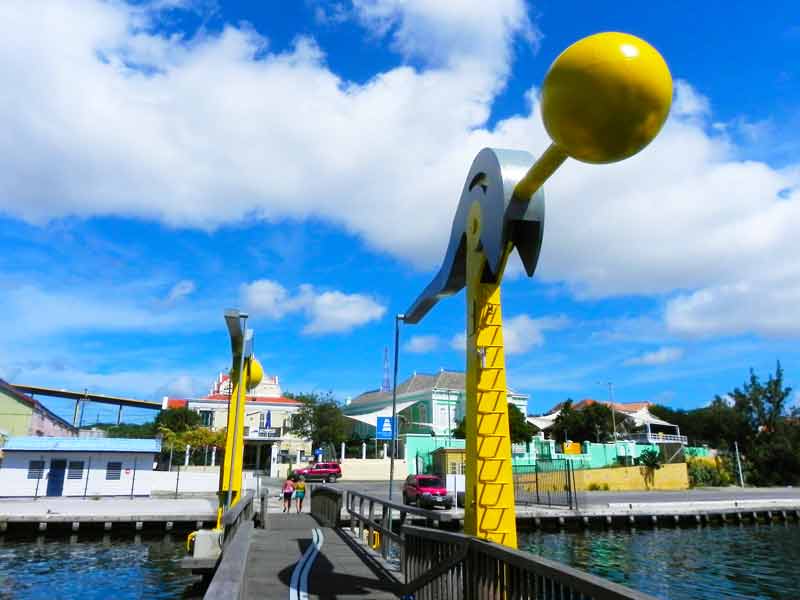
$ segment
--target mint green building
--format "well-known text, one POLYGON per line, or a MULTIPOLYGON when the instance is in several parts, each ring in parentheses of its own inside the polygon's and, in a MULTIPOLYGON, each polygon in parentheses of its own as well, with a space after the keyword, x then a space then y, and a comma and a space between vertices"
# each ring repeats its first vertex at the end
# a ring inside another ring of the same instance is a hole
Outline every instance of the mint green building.
MULTIPOLYGON (((415 373, 397 386, 398 437, 400 441, 402 454, 411 464, 418 453, 427 453, 441 447, 456 447, 460 443, 463 448, 463 440, 454 440, 450 435, 465 414, 465 372, 441 370, 435 374, 415 373)), ((352 400, 342 409, 350 424, 352 433, 364 439, 375 437, 377 417, 390 417, 392 413, 392 391, 367 391, 352 400)), ((528 396, 508 390, 508 401, 518 407, 523 414, 527 414, 528 396)))

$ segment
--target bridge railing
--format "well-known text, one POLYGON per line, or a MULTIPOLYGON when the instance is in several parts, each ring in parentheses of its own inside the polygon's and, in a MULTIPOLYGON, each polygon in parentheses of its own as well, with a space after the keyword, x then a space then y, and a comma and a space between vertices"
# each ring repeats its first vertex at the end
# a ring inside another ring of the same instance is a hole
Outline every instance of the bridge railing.
POLYGON ((366 494, 348 490, 346 494, 346 509, 351 534, 381 554, 383 559, 399 557, 403 547, 402 528, 410 518, 423 519, 427 527, 437 526, 453 521, 452 513, 418 508, 390 501, 366 494))
POLYGON ((367 494, 321 485, 311 489, 311 512, 320 522, 333 527, 348 526, 353 537, 363 542, 386 559, 400 559, 395 563, 402 575, 399 579, 397 593, 402 596, 413 595, 418 600, 432 599, 493 600, 655 600, 651 596, 559 563, 470 536, 441 529, 442 525, 456 520, 451 512, 427 510, 387 501, 367 494), (416 519, 423 521, 427 527, 413 526, 407 522, 416 519), (345 514, 343 524, 340 516, 344 500, 345 514))
POLYGON ((245 597, 245 570, 253 528, 254 500, 254 491, 247 491, 233 507, 223 513, 222 522, 224 529, 222 537, 222 554, 209 586, 204 596, 204 600, 236 600, 245 597))
POLYGON ((312 515, 323 524, 334 528, 339 526, 344 497, 344 493, 336 488, 330 487, 323 485, 316 485, 311 487, 310 496, 310 510, 312 515))
POLYGON ((404 594, 413 594, 417 600, 440 598, 472 600, 520 600, 525 599, 548 600, 655 600, 651 596, 553 561, 462 534, 404 525, 402 532, 404 540, 403 565, 406 583, 402 590, 404 594))

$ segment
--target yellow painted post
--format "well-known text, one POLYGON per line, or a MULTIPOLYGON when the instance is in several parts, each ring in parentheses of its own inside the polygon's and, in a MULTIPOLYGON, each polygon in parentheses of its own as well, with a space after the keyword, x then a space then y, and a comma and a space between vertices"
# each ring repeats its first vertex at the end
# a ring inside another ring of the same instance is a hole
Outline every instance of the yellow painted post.
POLYGON ((220 470, 219 501, 217 528, 221 528, 221 520, 224 510, 235 505, 241 497, 243 464, 244 436, 244 421, 247 390, 256 386, 260 381, 263 375, 262 367, 255 358, 250 358, 244 361, 244 377, 240 373, 237 364, 231 373, 232 390, 228 413, 226 435, 225 453, 223 462, 220 470), (227 493, 230 488, 232 496, 230 506, 226 506, 227 500, 227 493))
POLYGON ((466 292, 467 306, 466 456, 465 533, 515 548, 517 543, 511 449, 507 402, 507 393, 500 298, 500 282, 510 247, 506 251, 499 271, 492 283, 481 282, 487 260, 479 247, 480 221, 480 206, 476 203, 470 212, 467 229, 468 235, 466 292))

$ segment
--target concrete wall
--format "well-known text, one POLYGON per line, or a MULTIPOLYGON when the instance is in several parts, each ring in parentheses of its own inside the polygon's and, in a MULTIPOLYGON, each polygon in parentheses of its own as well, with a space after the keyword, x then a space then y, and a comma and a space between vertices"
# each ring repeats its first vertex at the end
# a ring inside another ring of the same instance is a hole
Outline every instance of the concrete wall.
POLYGON ((574 472, 576 488, 579 491, 586 491, 593 484, 602 488, 607 485, 609 490, 614 491, 678 490, 686 490, 689 486, 687 468, 685 463, 664 464, 660 469, 652 470, 642 466, 578 470, 574 472))
POLYGON ((38 435, 50 437, 73 437, 77 435, 77 432, 63 423, 54 419, 46 413, 40 410, 34 410, 31 418, 30 431, 29 435, 38 435))
POLYGON ((132 486, 134 495, 150 495, 153 481, 153 469, 154 455, 149 453, 107 453, 6 451, 0 469, 0 497, 29 497, 46 496, 51 459, 65 459, 68 466, 71 461, 84 461, 80 479, 70 479, 68 469, 65 473, 62 496, 94 496, 131 495, 132 486), (29 462, 33 460, 43 460, 45 464, 42 477, 38 482, 37 493, 37 479, 28 479, 29 462), (107 462, 122 462, 122 467, 119 480, 106 480, 107 462))
POLYGON ((31 416, 33 411, 31 407, 21 402, 0 388, 0 430, 2 430, 10 436, 25 436, 30 435, 30 430, 31 416))
MULTIPOLYGON (((216 493, 219 488, 219 466, 213 470, 205 471, 175 469, 171 471, 155 471, 151 473, 152 487, 152 493, 162 495, 175 492, 177 488, 179 494, 188 493, 216 493)), ((243 472, 243 488, 256 490, 258 485, 252 472, 243 472)))

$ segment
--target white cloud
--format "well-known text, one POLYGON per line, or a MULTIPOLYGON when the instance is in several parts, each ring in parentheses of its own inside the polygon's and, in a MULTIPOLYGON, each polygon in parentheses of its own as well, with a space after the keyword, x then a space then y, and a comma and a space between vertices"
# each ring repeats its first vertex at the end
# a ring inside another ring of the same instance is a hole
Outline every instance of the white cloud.
POLYGON ((506 354, 519 354, 524 353, 536 346, 541 346, 544 342, 543 331, 562 329, 568 325, 569 319, 564 315, 538 318, 534 319, 524 314, 505 320, 503 330, 505 350, 506 354))
POLYGON ((624 362, 625 365, 634 366, 649 366, 666 364, 679 360, 683 355, 683 349, 676 347, 664 347, 651 352, 647 352, 635 357, 630 358, 624 362))
POLYGON ((701 94, 685 81, 679 80, 675 82, 675 97, 671 112, 674 116, 683 117, 705 117, 711 114, 711 109, 710 102, 707 97, 701 94))
MULTIPOLYGON (((429 353, 439 348, 441 344, 441 341, 439 337, 435 335, 415 335, 410 338, 406 344, 404 344, 403 349, 405 352, 416 353, 429 353)), ((463 345, 460 347, 463 349, 463 345)))
POLYGON ((181 280, 172 287, 166 298, 166 303, 170 304, 190 295, 196 291, 196 286, 194 282, 190 280, 181 280))
POLYGON ((395 48, 408 58, 413 58, 437 65, 450 65, 466 62, 485 64, 496 71, 505 71, 509 65, 512 39, 518 35, 534 46, 539 42, 541 35, 530 20, 524 3, 517 0, 496 0, 490 3, 467 0, 451 0, 444 2, 437 0, 353 0, 354 9, 358 18, 377 35, 391 34, 395 48))
POLYGON ((290 301, 288 291, 280 284, 271 280, 261 279, 242 285, 241 290, 243 303, 251 313, 273 319, 279 319, 297 308, 294 300, 290 301))
MULTIPOLYGON (((507 355, 524 353, 536 346, 541 346, 544 342, 543 331, 563 329, 569 324, 569 320, 565 315, 543 317, 534 319, 525 314, 504 319, 503 328, 504 350, 507 355)), ((453 336, 450 345, 452 349, 464 352, 466 344, 466 335, 462 332, 453 336)))
MULTIPOLYGON (((147 24, 153 13, 123 4, 87 0, 53 1, 32 12, 27 1, 0 2, 0 34, 4 42, 0 71, 5 91, 0 102, 0 212, 35 223, 61 216, 113 215, 156 219, 173 226, 209 228, 250 219, 319 218, 361 237, 371 246, 427 268, 436 266, 448 236, 453 209, 474 153, 486 145, 541 151, 548 144, 534 90, 530 95, 530 111, 487 125, 492 105, 510 70, 514 39, 538 39, 521 0, 486 3, 388 0, 356 1, 354 13, 376 36, 389 36, 397 50, 421 67, 397 66, 361 84, 345 81, 326 66, 323 51, 310 38, 298 38, 291 50, 268 52, 268 41, 247 27, 226 26, 219 35, 204 32, 189 40, 155 33, 147 24)), ((767 284, 765 310, 746 311, 707 331, 772 331, 784 326, 775 315, 796 315, 795 295, 778 291, 800 289, 799 247, 795 238, 800 226, 800 164, 780 169, 740 158, 745 150, 711 126, 711 102, 686 82, 677 80, 674 111, 661 135, 642 154, 617 165, 591 166, 569 161, 547 182, 547 223, 538 276, 548 282, 564 282, 579 295, 676 294, 666 317, 676 331, 704 329, 692 315, 722 313, 733 292, 758 308, 756 292, 735 292, 767 284)), ((328 324, 313 321, 309 327, 322 331, 328 324)))
POLYGON ((668 302, 665 311, 665 319, 668 329, 673 333, 690 336, 734 335, 754 331, 768 337, 795 337, 800 335, 800 281, 771 281, 755 277, 753 281, 702 288, 692 293, 679 295, 668 302))
POLYGON ((253 315, 275 319, 279 319, 290 313, 302 312, 309 319, 302 332, 311 335, 344 332, 373 321, 379 320, 385 314, 386 308, 373 298, 360 294, 348 294, 338 291, 319 291, 309 284, 300 285, 296 294, 292 295, 279 283, 269 280, 257 280, 241 286, 243 303, 253 315))
POLYGON ((213 317, 206 309, 198 308, 177 310, 170 307, 159 308, 159 300, 142 297, 141 287, 107 289, 88 286, 79 289, 63 290, 55 288, 45 289, 32 285, 19 285, 0 293, 0 310, 6 322, 14 324, 13 330, 6 333, 9 339, 19 340, 36 336, 48 336, 77 332, 82 333, 140 331, 163 333, 186 327, 196 330, 204 330, 215 327, 213 317))
POLYGON ((354 328, 379 319, 385 314, 387 308, 370 297, 359 294, 347 294, 337 291, 317 292, 311 285, 303 285, 301 289, 300 302, 310 319, 303 329, 303 333, 310 334, 320 334, 346 332, 354 328))
POLYGON ((460 352, 464 352, 466 348, 466 335, 463 331, 454 335, 451 339, 450 343, 450 347, 454 350, 460 352))

